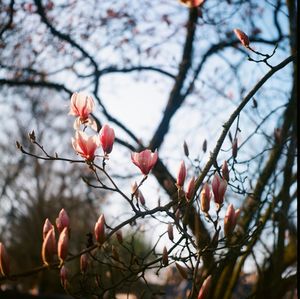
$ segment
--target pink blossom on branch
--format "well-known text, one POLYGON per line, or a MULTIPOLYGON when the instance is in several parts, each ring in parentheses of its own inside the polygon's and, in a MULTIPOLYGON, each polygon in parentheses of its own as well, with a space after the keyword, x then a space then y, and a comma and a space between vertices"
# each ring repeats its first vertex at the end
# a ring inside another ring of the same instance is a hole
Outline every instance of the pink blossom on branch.
POLYGON ((67 213, 64 209, 60 209, 62 210, 59 212, 58 218, 56 218, 56 226, 60 234, 62 232, 65 227, 69 228, 69 224, 70 222, 69 217, 67 213))
POLYGON ((92 97, 87 94, 83 92, 79 92, 78 94, 77 92, 72 95, 71 99, 70 110, 69 114, 77 117, 80 119, 81 123, 83 123, 87 121, 89 116, 92 112, 94 108, 94 101, 92 97))
POLYGON ((66 226, 60 234, 58 242, 57 251, 58 256, 61 262, 62 263, 66 258, 68 254, 68 250, 69 238, 68 228, 66 226))
POLYGON ((72 138, 72 145, 75 151, 84 158, 88 161, 93 161, 95 157, 95 152, 98 146, 97 136, 89 136, 85 133, 82 131, 76 131, 75 136, 75 138, 76 139, 72 138))
POLYGON ((156 163, 158 159, 158 154, 156 150, 153 154, 150 149, 147 149, 139 153, 137 152, 132 153, 131 155, 131 159, 134 164, 138 167, 139 167, 141 171, 144 175, 148 175, 149 173, 156 163))
POLYGON ((103 244, 105 241, 105 218, 103 214, 98 218, 98 219, 95 225, 94 230, 95 238, 98 243, 103 244))
POLYGON ((223 204, 224 198, 225 193, 227 188, 227 181, 223 179, 216 173, 212 181, 212 188, 214 196, 215 203, 219 206, 223 204))
POLYGON ((234 210, 234 208, 232 204, 230 204, 227 209, 224 220, 224 232, 226 237, 230 236, 233 232, 235 228, 237 221, 237 219, 240 213, 240 209, 234 210))
POLYGON ((8 276, 10 272, 10 264, 9 257, 3 244, 0 241, 0 274, 2 274, 4 276, 8 276))
POLYGON ((44 240, 47 234, 50 230, 54 228, 54 227, 48 218, 45 220, 45 222, 43 228, 43 240, 44 240))
POLYGON ((183 187, 186 176, 186 167, 184 161, 181 161, 180 165, 178 169, 177 176, 176 185, 179 189, 183 187))
POLYGON ((101 145, 105 155, 108 155, 112 150, 115 138, 115 134, 113 129, 106 124, 101 128, 99 135, 101 145))
POLYGON ((186 198, 188 201, 192 199, 194 195, 195 191, 195 179, 193 176, 189 181, 187 186, 186 197, 186 198))
POLYGON ((201 204, 201 209, 204 213, 208 213, 210 208, 211 193, 210 188, 208 184, 209 183, 205 183, 202 189, 200 198, 201 204))
POLYGON ((233 30, 235 34, 240 41, 243 46, 247 48, 249 48, 249 46, 250 42, 248 37, 244 32, 239 29, 235 29, 233 30))
POLYGON ((54 227, 47 232, 47 234, 43 241, 42 248, 42 259, 44 264, 48 265, 53 259, 53 257, 56 252, 56 243, 54 227))

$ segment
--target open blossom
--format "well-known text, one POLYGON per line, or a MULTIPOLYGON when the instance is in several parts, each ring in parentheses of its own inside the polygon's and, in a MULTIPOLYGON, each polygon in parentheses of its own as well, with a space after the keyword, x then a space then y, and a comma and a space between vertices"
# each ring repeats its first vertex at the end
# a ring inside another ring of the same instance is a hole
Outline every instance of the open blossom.
POLYGON ((240 209, 234 210, 234 208, 232 204, 230 204, 227 209, 224 220, 224 230, 225 236, 230 236, 234 230, 237 222, 237 219, 240 213, 240 209))
POLYGON ((113 129, 106 124, 101 128, 99 135, 101 145, 103 150, 106 155, 110 153, 111 153, 113 146, 115 138, 115 134, 113 129))
POLYGON ((133 163, 138 167, 139 167, 141 171, 144 175, 148 175, 150 171, 154 166, 156 163, 158 158, 158 154, 156 150, 153 154, 150 149, 147 149, 139 153, 135 152, 131 154, 131 158, 133 163))
POLYGON ((103 244, 105 241, 105 218, 103 214, 98 218, 98 219, 95 225, 94 230, 95 237, 98 243, 103 244))
POLYGON ((10 271, 10 266, 9 257, 3 244, 0 241, 0 274, 2 274, 4 276, 8 276, 10 271))
POLYGON ((210 290, 212 277, 210 276, 208 276, 204 281, 201 287, 199 292, 198 297, 197 299, 203 299, 207 298, 208 295, 210 290))
POLYGON ((176 184, 178 188, 182 188, 183 187, 186 176, 186 167, 184 161, 181 161, 177 174, 177 177, 176 184))
POLYGON ((179 2, 185 5, 190 8, 197 7, 204 3, 204 0, 179 0, 179 2))
POLYGON ((222 204, 224 200, 224 196, 227 188, 227 181, 223 179, 216 173, 212 181, 212 188, 214 196, 214 199, 216 203, 218 206, 222 204))
POLYGON ((56 226, 60 234, 62 232, 65 227, 69 228, 69 217, 67 213, 64 209, 60 209, 62 210, 59 213, 58 218, 56 218, 56 226))
POLYGON ((72 138, 72 144, 75 151, 88 161, 93 161, 95 156, 95 152, 98 146, 97 136, 89 136, 85 133, 82 131, 76 131, 75 136, 75 138, 72 138))
POLYGON ((43 241, 42 248, 42 257, 43 263, 47 265, 52 261, 53 257, 56 252, 56 243, 54 227, 47 232, 47 234, 43 241))
POLYGON ((234 29, 233 31, 244 47, 248 48, 250 43, 248 36, 242 31, 239 29, 234 29))
POLYGON ((71 98, 70 110, 69 114, 78 117, 82 123, 86 122, 89 116, 92 112, 94 108, 94 102, 92 97, 87 94, 83 92, 78 92, 80 93, 74 92, 71 98))
POLYGON ((60 234, 58 242, 57 251, 58 256, 61 262, 63 262, 66 258, 68 254, 68 250, 69 236, 68 229, 66 226, 60 234))

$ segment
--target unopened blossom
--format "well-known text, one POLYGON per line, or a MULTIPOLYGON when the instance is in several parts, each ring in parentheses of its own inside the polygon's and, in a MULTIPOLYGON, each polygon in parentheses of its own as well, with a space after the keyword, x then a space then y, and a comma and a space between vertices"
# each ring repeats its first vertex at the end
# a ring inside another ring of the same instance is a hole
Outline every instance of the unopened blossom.
POLYGON ((99 133, 100 143, 102 148, 105 155, 108 155, 112 151, 115 138, 115 134, 113 129, 106 124, 101 128, 101 129, 99 133))
POLYGON ((185 193, 186 197, 186 198, 188 201, 192 199, 194 195, 195 189, 195 179, 193 176, 189 181, 187 186, 186 195, 185 193))
POLYGON ((60 234, 58 242, 57 251, 58 256, 61 262, 63 262, 66 258, 68 254, 69 235, 68 229, 66 226, 60 234))
POLYGON ((238 147, 238 141, 236 137, 233 141, 232 146, 232 154, 233 158, 236 158, 237 157, 238 147))
POLYGON ((210 188, 208 184, 209 183, 205 183, 202 189, 200 197, 201 205, 201 209, 204 213, 208 213, 208 212, 210 208, 211 193, 210 188))
POLYGON ((183 187, 186 176, 186 167, 184 161, 181 161, 180 165, 178 169, 177 176, 176 184, 178 188, 182 188, 183 187))
POLYGON ((241 43, 244 47, 248 48, 250 43, 248 36, 242 31, 239 29, 235 29, 233 30, 235 34, 241 43))
POLYGON ((97 136, 88 136, 85 132, 81 131, 76 131, 75 136, 75 138, 72 138, 72 145, 75 151, 85 159, 88 161, 93 161, 95 156, 95 152, 98 146, 98 143, 97 136))
POLYGON ((199 6, 204 3, 205 0, 179 0, 180 3, 190 8, 194 8, 199 6))
POLYGON ((5 248, 3 244, 0 241, 0 274, 2 274, 4 276, 9 276, 10 270, 10 264, 9 257, 5 248))
POLYGON ((169 239, 172 241, 173 241, 174 237, 173 230, 173 226, 170 222, 168 225, 168 231, 167 229, 169 239))
POLYGON ((64 289, 65 288, 66 290, 68 275, 68 271, 66 267, 64 266, 66 265, 63 265, 60 270, 60 277, 61 283, 64 289))
POLYGON ((49 230, 53 229, 54 227, 48 218, 47 218, 44 223, 43 230, 43 240, 44 240, 49 230))
POLYGON ((89 116, 93 111, 94 107, 94 102, 93 98, 89 95, 83 92, 78 92, 80 93, 74 92, 71 98, 70 110, 69 114, 78 117, 81 122, 82 123, 86 122, 89 116))
POLYGON ((140 190, 136 191, 138 192, 138 199, 140 203, 144 206, 145 206, 145 198, 143 194, 140 190))
POLYGON ((227 237, 231 235, 235 228, 237 221, 237 219, 240 213, 240 209, 234 210, 234 208, 232 204, 230 204, 227 209, 224 220, 224 232, 227 237))
POLYGON ((80 257, 80 269, 82 273, 86 273, 88 266, 88 257, 87 253, 83 253, 80 257))
POLYGON ((53 260, 53 256, 55 255, 56 251, 56 243, 54 227, 47 232, 46 236, 43 241, 42 248, 42 253, 41 251, 42 259, 44 264, 47 265, 53 260))
POLYGON ((224 199, 224 197, 227 187, 227 181, 223 179, 216 173, 212 181, 212 188, 214 196, 215 203, 219 206, 223 203, 224 199))
POLYGON ((211 285, 212 278, 211 275, 207 277, 204 281, 200 289, 197 299, 206 299, 209 294, 210 289, 211 285))
POLYGON ((154 166, 156 163, 158 159, 158 154, 156 150, 153 154, 150 149, 147 149, 139 153, 135 152, 131 154, 131 158, 133 163, 138 167, 144 175, 148 175, 150 171, 154 166))
POLYGON ((69 228, 70 222, 69 217, 65 209, 61 209, 59 213, 58 218, 56 218, 56 226, 60 234, 62 232, 65 227, 69 228))
POLYGON ((167 266, 169 262, 168 259, 168 252, 166 246, 164 246, 163 251, 162 258, 162 262, 164 266, 167 266))
POLYGON ((94 229, 95 238, 99 244, 103 244, 105 241, 105 218, 103 214, 101 214, 96 223, 94 229))
POLYGON ((228 183, 229 179, 229 172, 228 165, 226 160, 225 159, 222 165, 221 172, 222 170, 222 175, 223 179, 225 179, 228 183))

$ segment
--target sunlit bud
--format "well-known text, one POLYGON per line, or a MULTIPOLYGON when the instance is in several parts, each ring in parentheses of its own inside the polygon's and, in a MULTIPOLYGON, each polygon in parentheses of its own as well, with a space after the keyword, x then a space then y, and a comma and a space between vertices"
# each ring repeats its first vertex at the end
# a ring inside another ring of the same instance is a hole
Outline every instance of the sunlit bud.
POLYGON ((68 254, 68 250, 69 236, 68 229, 66 226, 60 234, 58 242, 57 250, 58 256, 61 262, 63 262, 66 258, 68 254))
POLYGON ((210 208, 211 193, 210 188, 208 184, 209 183, 205 183, 202 189, 200 198, 201 204, 201 209, 204 213, 208 213, 208 212, 210 208))
POLYGON ((224 160, 224 163, 223 161, 221 172, 222 170, 222 175, 223 179, 225 179, 228 183, 229 179, 229 172, 228 165, 226 160, 224 160))
POLYGON ((138 194, 138 199, 143 206, 145 205, 145 199, 141 191, 139 189, 138 194))
POLYGON ((233 232, 235 228, 237 221, 237 219, 240 213, 240 209, 234 210, 234 208, 232 204, 230 204, 227 209, 224 220, 224 232, 226 237, 230 236, 233 232))
POLYGON ((4 276, 9 276, 10 270, 10 266, 9 257, 3 244, 0 241, 0 273, 4 276))
POLYGON ((182 278, 187 279, 188 277, 188 275, 186 269, 182 266, 176 262, 175 263, 176 267, 182 277, 182 278))
POLYGON ((187 188, 186 194, 186 198, 188 201, 192 199, 194 195, 195 189, 195 179, 193 176, 188 183, 187 188))
POLYGON ((88 119, 89 115, 93 111, 94 107, 94 102, 92 97, 87 94, 83 92, 79 92, 78 94, 77 92, 72 95, 71 99, 70 110, 69 114, 80 118, 80 121, 83 123, 88 119))
POLYGON ((238 141, 236 137, 233 141, 232 146, 232 155, 235 159, 237 157, 238 147, 238 141))
POLYGON ((186 175, 186 167, 184 161, 181 161, 177 174, 177 179, 176 184, 178 188, 182 188, 183 187, 186 175))
POLYGON ((169 262, 168 261, 168 252, 166 246, 164 246, 163 251, 162 258, 162 262, 164 266, 167 266, 169 262))
POLYGON ((43 263, 47 265, 53 260, 53 257, 56 252, 56 243, 54 227, 47 232, 47 234, 45 238, 44 238, 42 246, 42 254, 41 252, 43 263))
POLYGON ((85 253, 83 253, 80 257, 80 267, 81 273, 86 273, 88 266, 88 255, 85 253))
POLYGON ((97 221, 95 225, 94 231, 95 235, 95 239, 96 239, 98 243, 103 244, 105 241, 105 218, 103 214, 101 214, 97 221))
POLYGON ((202 149, 204 153, 207 151, 207 140, 205 139, 202 146, 202 149))
POLYGON ((170 222, 168 225, 168 231, 167 229, 169 239, 172 241, 173 241, 174 237, 173 230, 173 226, 170 222))
POLYGON ((60 277, 61 283, 63 287, 64 288, 66 289, 67 282, 68 276, 68 272, 67 268, 63 265, 60 270, 60 277))
POLYGON ((116 237, 119 243, 122 244, 123 242, 123 235, 121 230, 118 230, 116 233, 116 237))
POLYGON ((135 152, 131 154, 131 158, 133 163, 138 167, 139 167, 141 171, 144 175, 148 175, 150 171, 154 166, 156 163, 158 159, 158 154, 156 150, 153 154, 150 149, 147 149, 139 153, 135 152))
POLYGON ((183 144, 184 152, 185 156, 189 157, 187 156, 189 156, 189 151, 188 146, 185 140, 183 144))
POLYGON ((47 218, 44 223, 43 230, 43 240, 44 240, 47 234, 50 230, 54 228, 54 227, 51 222, 50 222, 48 218, 47 218))
POLYGON ((276 143, 280 143, 282 139, 282 129, 280 128, 275 128, 274 131, 274 135, 276 143))
POLYGON ((233 30, 235 34, 240 41, 243 46, 247 48, 248 48, 250 43, 249 40, 248 36, 242 31, 238 29, 235 29, 233 30))
POLYGON ((56 218, 56 226, 60 234, 62 232, 65 227, 69 228, 69 217, 67 213, 64 209, 60 209, 62 210, 59 213, 58 218, 56 218))
POLYGON ((219 175, 216 173, 212 181, 212 188, 214 196, 215 203, 219 206, 223 203, 224 199, 224 196, 227 188, 227 184, 226 180, 221 179, 219 175))
POLYGON ((75 138, 72 138, 72 145, 75 151, 85 159, 88 161, 93 161, 95 156, 95 152, 98 146, 97 136, 88 136, 85 132, 81 131, 76 131, 75 136, 75 138))
POLYGON ((180 3, 190 8, 194 8, 199 6, 204 3, 205 0, 179 0, 180 3))
POLYGON ((112 150, 115 138, 115 134, 113 129, 106 124, 101 128, 101 129, 99 133, 100 143, 104 152, 104 154, 108 155, 112 150))
POLYGON ((199 292, 198 297, 197 299, 204 299, 208 297, 211 285, 212 278, 211 275, 207 277, 204 281, 201 287, 199 292))

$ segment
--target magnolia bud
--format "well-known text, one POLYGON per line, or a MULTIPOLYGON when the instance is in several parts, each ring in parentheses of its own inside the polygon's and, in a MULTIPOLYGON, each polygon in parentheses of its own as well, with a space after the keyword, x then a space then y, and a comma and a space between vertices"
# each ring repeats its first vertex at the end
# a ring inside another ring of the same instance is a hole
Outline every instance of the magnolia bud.
POLYGON ((81 273, 86 273, 88 266, 88 255, 85 253, 83 253, 80 257, 80 267, 81 273))
POLYGON ((208 298, 209 293, 211 285, 212 278, 211 275, 207 277, 204 281, 201 287, 199 292, 198 297, 197 299, 203 299, 208 298))
POLYGON ((9 276, 10 270, 10 264, 9 257, 3 244, 0 241, 0 273, 4 276, 9 276))
POLYGON ((168 261, 168 252, 166 246, 164 246, 163 251, 162 258, 162 262, 164 266, 167 266, 169 262, 168 261))
POLYGON ((193 176, 188 183, 186 194, 186 198, 188 201, 192 199, 194 195, 195 189, 195 179, 193 176))
POLYGON ((59 213, 58 219, 57 217, 56 220, 56 226, 60 234, 62 232, 65 227, 69 228, 69 217, 67 213, 63 208, 59 213))
POLYGON ((188 275, 186 269, 182 266, 176 262, 175 263, 176 267, 182 277, 182 278, 187 279, 188 277, 188 275))
POLYGON ((69 228, 65 227, 62 232, 61 232, 59 237, 57 250, 58 256, 61 262, 63 262, 66 258, 68 254, 68 248, 69 238, 68 229, 69 228))
POLYGON ((186 169, 184 161, 181 161, 178 171, 177 176, 177 181, 176 183, 177 187, 181 189, 183 187, 186 175, 186 169))
POLYGON ((236 137, 233 141, 232 146, 232 154, 233 158, 236 158, 237 157, 238 147, 238 141, 236 137))
POLYGON ((248 36, 242 31, 238 29, 234 29, 233 31, 244 47, 248 48, 250 43, 248 36))
POLYGON ((95 225, 94 231, 97 242, 99 242, 99 244, 103 244, 105 241, 105 218, 103 214, 98 218, 98 220, 95 225))
POLYGON ((225 179, 228 183, 229 179, 229 172, 228 165, 226 160, 224 160, 221 171, 222 171, 222 175, 223 179, 225 179))
POLYGON ((68 272, 67 268, 63 265, 60 270, 60 275, 61 283, 64 289, 66 289, 68 276, 68 272))
POLYGON ((201 204, 201 209, 204 213, 208 213, 210 208, 211 191, 210 190, 208 183, 205 183, 202 189, 200 198, 201 204))
POLYGON ((108 126, 106 123, 101 129, 99 133, 100 143, 105 154, 106 155, 110 154, 112 150, 115 138, 115 134, 113 129, 108 126))
POLYGON ((56 252, 56 243, 54 227, 51 227, 53 228, 49 230, 46 236, 43 241, 42 248, 42 257, 43 263, 47 265, 52 261, 53 257, 56 252))
POLYGON ((51 222, 50 222, 48 218, 45 220, 45 222, 43 228, 43 240, 44 240, 47 234, 50 230, 54 229, 54 227, 51 222))
POLYGON ((212 188, 214 196, 214 199, 217 205, 218 206, 219 206, 223 203, 224 199, 224 197, 227 187, 227 183, 225 180, 221 179, 219 175, 216 173, 212 181, 212 188))
POLYGON ((230 204, 227 209, 224 220, 224 232, 226 237, 229 237, 233 232, 235 228, 237 221, 237 219, 240 213, 240 211, 239 209, 235 210, 232 204, 230 204))
POLYGON ((141 191, 138 191, 138 198, 140 202, 144 207, 145 205, 145 199, 141 191))
POLYGON ((173 227, 171 223, 169 223, 168 226, 168 231, 167 229, 169 239, 172 241, 173 241, 174 237, 173 231, 173 227))

